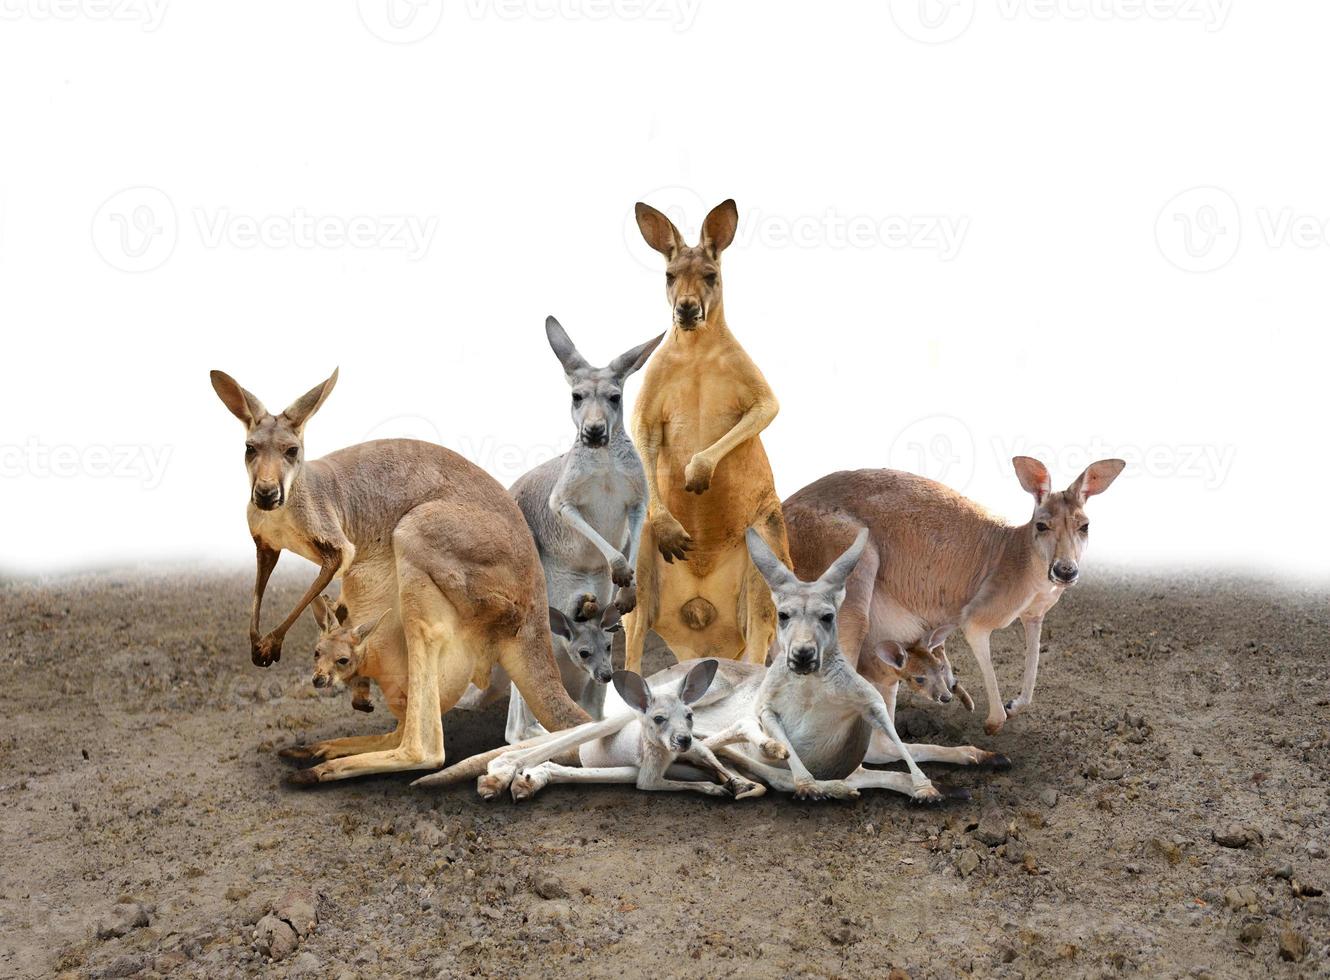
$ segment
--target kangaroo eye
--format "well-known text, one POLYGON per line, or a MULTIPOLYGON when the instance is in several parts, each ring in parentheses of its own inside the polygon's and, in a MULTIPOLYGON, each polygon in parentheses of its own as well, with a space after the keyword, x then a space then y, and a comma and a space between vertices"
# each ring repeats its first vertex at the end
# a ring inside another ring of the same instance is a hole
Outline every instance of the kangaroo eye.
POLYGON ((715 273, 711 273, 705 276, 705 281, 708 286, 713 287, 716 285, 718 278, 715 273))
POLYGON ((832 612, 821 615, 820 619, 823 624, 829 626, 833 624, 835 620, 835 616, 832 612))
POLYGON ((588 649, 583 649, 579 651, 580 658, 585 659, 589 659, 591 655, 591 651, 588 649))
POLYGON ((1088 522, 1081 525, 1079 529, 1081 534, 1088 534, 1090 526, 1088 522))
POLYGON ((337 658, 336 664, 340 666, 347 666, 350 662, 349 658, 345 657, 337 658))
POLYGON ((653 718, 654 723, 659 726, 663 726, 666 722, 667 718, 663 716, 657 716, 653 718))
POLYGON ((790 614, 785 611, 778 611, 778 620, 781 624, 785 624, 789 622, 790 618, 790 614))
POLYGON ((621 395, 617 394, 613 394, 609 396, 608 401, 612 404, 618 405, 621 401, 621 395))
POLYGON ((257 453, 257 448, 251 444, 247 444, 245 450, 246 459, 252 459, 257 453))
POLYGON ((924 676, 916 676, 914 679, 915 683, 922 686, 925 683, 926 679, 924 676))
POLYGON ((671 286, 675 283, 676 279, 675 274, 671 273, 667 273, 666 278, 667 286, 671 286))
POLYGON ((1042 533, 1049 531, 1050 529, 1049 525, 1043 522, 1036 522, 1036 528, 1037 532, 1042 533))
POLYGON ((579 405, 583 401, 584 397, 581 393, 573 393, 572 400, 574 405, 579 405))
POLYGON ((299 455, 299 447, 294 446, 287 449, 285 453, 286 458, 293 461, 297 459, 299 455))

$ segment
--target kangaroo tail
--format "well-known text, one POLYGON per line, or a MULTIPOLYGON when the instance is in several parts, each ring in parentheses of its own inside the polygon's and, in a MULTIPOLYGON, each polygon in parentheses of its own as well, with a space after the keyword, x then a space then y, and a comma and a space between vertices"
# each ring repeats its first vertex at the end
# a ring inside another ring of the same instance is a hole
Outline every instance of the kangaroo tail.
POLYGON ((472 756, 442 770, 417 779, 411 785, 417 788, 438 788, 453 785, 477 778, 487 772, 489 763, 500 756, 512 752, 532 748, 551 737, 547 734, 522 741, 514 744, 506 745, 472 756))

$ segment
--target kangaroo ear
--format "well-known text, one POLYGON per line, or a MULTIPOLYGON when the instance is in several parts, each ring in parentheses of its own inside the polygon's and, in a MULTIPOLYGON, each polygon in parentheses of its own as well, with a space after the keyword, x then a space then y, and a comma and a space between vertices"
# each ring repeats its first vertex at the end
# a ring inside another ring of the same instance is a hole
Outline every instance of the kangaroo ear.
POLYGON ((302 428, 308 420, 319 409, 333 389, 337 381, 339 369, 335 369, 329 378, 303 395, 284 410, 283 415, 298 429, 302 428))
POLYGON ((951 633, 957 628, 957 624, 947 624, 934 629, 923 642, 923 646, 930 652, 944 645, 946 640, 951 633))
POLYGON ((644 203, 638 202, 635 206, 635 214, 638 226, 647 244, 655 250, 666 256, 667 259, 672 259, 684 245, 681 234, 670 219, 660 211, 644 203))
POLYGON ((867 527, 861 529, 854 541, 846 551, 838 558, 832 564, 820 578, 819 582, 838 591, 843 590, 849 576, 857 565, 866 546, 869 535, 867 527))
POLYGON ((1067 492, 1076 496, 1083 502, 1089 497, 1101 493, 1109 487, 1126 466, 1125 461, 1118 459, 1106 459, 1093 463, 1068 487, 1067 492))
POLYGON ((701 244, 717 257, 732 243, 737 230, 738 218, 737 205, 733 199, 727 199, 711 211, 703 223, 701 244))
POLYGON ((610 371, 622 382, 626 378, 640 369, 646 362, 665 337, 664 333, 648 341, 617 357, 609 366, 610 371))
POLYGON ((632 707, 640 713, 645 713, 651 701, 651 695, 646 683, 641 676, 633 672, 625 670, 614 671, 612 681, 616 690, 625 703, 632 707))
POLYGON ((681 700, 686 704, 692 704, 700 700, 709 688, 718 670, 718 661, 714 659, 706 659, 697 664, 687 673, 681 692, 681 700))
POLYGON ((358 645, 364 643, 373 632, 374 632, 387 616, 388 611, 386 610, 374 620, 356 627, 353 631, 353 637, 354 643, 358 645))
POLYGON ((309 607, 322 633, 329 632, 337 627, 338 622, 334 614, 330 600, 324 595, 319 595, 314 598, 309 607))
POLYGON ((617 606, 611 604, 606 608, 601 617, 600 624, 601 630, 605 632, 613 632, 618 631, 621 627, 621 614, 617 606))
POLYGON ((895 641, 888 640, 882 642, 875 648, 875 652, 878 656, 887 666, 896 671, 902 670, 906 664, 907 652, 901 644, 895 641))
POLYGON ((773 592, 799 582, 793 573, 784 565, 757 531, 750 527, 746 532, 746 540, 749 553, 754 564, 773 592))
POLYGON ((545 325, 547 339, 553 351, 563 367, 566 375, 589 367, 588 363, 578 352, 572 340, 556 318, 548 315, 545 325))
POLYGON ((248 427, 252 427, 269 413, 258 398, 242 387, 230 376, 220 370, 212 370, 210 374, 211 383, 218 396, 229 411, 248 427))
POLYGON ((573 635, 573 627, 563 612, 555 607, 548 607, 550 628, 552 633, 570 641, 573 635))
POLYGON ((1037 504, 1041 504, 1051 491, 1051 482, 1049 474, 1045 466, 1039 461, 1033 458, 1024 456, 1015 456, 1012 460, 1015 471, 1021 485, 1025 490, 1033 495, 1037 504))

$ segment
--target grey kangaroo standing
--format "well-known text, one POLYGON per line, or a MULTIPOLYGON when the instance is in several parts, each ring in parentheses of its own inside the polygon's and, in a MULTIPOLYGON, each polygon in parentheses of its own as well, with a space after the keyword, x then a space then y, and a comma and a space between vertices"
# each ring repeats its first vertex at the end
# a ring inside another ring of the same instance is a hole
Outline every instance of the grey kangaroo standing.
MULTIPOLYGON (((577 349, 559 322, 552 316, 546 319, 546 335, 571 387, 571 413, 578 435, 570 451, 533 469, 516 481, 511 489, 536 542, 546 581, 548 605, 576 623, 600 618, 605 634, 618 628, 619 617, 636 606, 634 571, 638 544, 647 509, 647 487, 643 465, 623 422, 623 387, 627 378, 642 367, 663 339, 663 334, 625 353, 603 368, 593 368, 577 349)), ((581 657, 573 642, 555 650, 572 662, 559 664, 566 681, 577 680, 566 689, 595 718, 599 718, 611 672, 601 656, 581 657)), ((511 697, 506 737, 511 741, 529 736, 538 724, 514 687, 511 697)))

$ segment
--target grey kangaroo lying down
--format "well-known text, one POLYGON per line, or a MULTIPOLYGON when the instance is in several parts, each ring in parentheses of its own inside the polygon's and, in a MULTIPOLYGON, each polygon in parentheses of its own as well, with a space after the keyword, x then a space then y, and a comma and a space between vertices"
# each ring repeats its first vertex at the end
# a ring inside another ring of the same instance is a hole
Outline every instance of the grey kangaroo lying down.
MULTIPOLYGON (((964 791, 942 792, 924 776, 897 735, 881 694, 849 665, 837 647, 835 620, 845 581, 863 549, 865 534, 814 583, 799 582, 756 533, 748 534, 748 547, 754 562, 771 587, 778 612, 778 652, 771 667, 735 661, 718 662, 711 683, 699 697, 685 694, 689 678, 705 661, 686 661, 652 675, 647 684, 653 698, 682 698, 693 713, 693 725, 705 747, 741 775, 805 799, 854 798, 864 789, 889 789, 926 803, 969 796, 964 791), (863 769, 872 733, 881 732, 910 770, 904 773, 863 769)), ((477 777, 480 794, 492 799, 507 789, 522 799, 554 779, 523 779, 527 765, 539 766, 553 754, 578 747, 584 766, 609 769, 636 765, 636 748, 627 727, 634 719, 647 732, 659 717, 650 711, 634 713, 617 688, 606 695, 605 719, 506 749, 485 753, 417 781, 418 786, 445 785, 477 777)))

